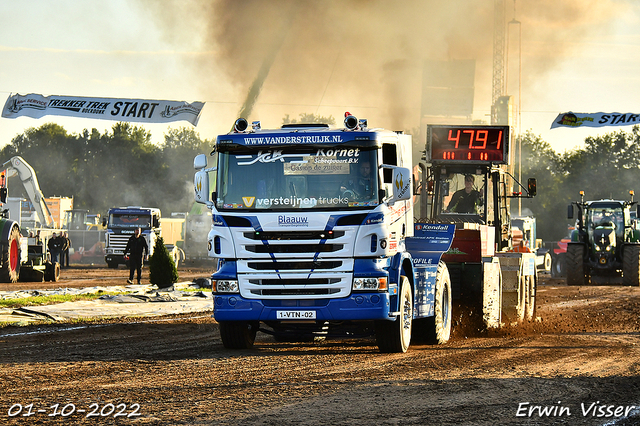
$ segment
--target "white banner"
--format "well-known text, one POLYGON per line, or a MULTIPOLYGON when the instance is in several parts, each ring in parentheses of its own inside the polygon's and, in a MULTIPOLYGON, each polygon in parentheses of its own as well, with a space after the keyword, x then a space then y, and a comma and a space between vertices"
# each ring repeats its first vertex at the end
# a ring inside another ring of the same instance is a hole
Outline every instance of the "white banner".
POLYGON ((552 122, 551 129, 555 128, 566 127, 570 128, 589 127, 622 126, 629 125, 640 124, 640 114, 636 113, 577 113, 569 112, 561 114, 552 122))
POLYGON ((196 126, 205 102, 195 102, 191 103, 176 101, 109 98, 97 98, 66 96, 51 96, 47 97, 37 94, 20 95, 10 95, 5 104, 2 113, 3 118, 16 118, 22 116, 34 118, 40 118, 46 115, 52 115, 131 122, 152 123, 161 123, 185 120, 196 126))

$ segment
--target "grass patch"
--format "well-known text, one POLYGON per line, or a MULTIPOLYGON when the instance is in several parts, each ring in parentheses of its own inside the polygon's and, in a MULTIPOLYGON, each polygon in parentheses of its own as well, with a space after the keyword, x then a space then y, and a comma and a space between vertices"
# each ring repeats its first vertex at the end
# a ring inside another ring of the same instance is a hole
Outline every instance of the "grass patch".
POLYGON ((51 295, 37 296, 15 299, 8 299, 0 300, 0 308, 7 308, 14 309, 31 306, 39 306, 78 301, 89 300, 94 300, 106 295, 113 295, 128 294, 131 292, 100 292, 100 293, 66 295, 51 295))
POLYGON ((190 287, 186 287, 188 288, 181 289, 178 291, 191 292, 210 292, 213 290, 210 288, 204 288, 190 287))

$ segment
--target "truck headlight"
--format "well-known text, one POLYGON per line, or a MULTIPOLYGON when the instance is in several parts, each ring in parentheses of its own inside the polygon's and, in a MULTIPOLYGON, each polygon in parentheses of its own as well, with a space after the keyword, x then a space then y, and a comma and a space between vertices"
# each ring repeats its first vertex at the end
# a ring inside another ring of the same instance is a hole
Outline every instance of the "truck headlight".
POLYGON ((387 277, 373 277, 371 278, 354 278, 352 285, 352 290, 357 291, 380 290, 387 290, 387 277))
POLYGON ((212 293, 239 293, 238 281, 236 280, 212 280, 212 293))

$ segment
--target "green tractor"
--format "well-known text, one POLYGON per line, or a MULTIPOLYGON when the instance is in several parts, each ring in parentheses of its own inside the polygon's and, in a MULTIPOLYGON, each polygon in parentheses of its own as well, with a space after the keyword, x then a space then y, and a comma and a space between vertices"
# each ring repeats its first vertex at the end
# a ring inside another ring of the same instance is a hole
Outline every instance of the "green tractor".
POLYGON ((594 281, 591 277, 604 277, 608 283, 622 276, 622 284, 636 286, 640 285, 640 231, 636 227, 632 212, 630 208, 638 203, 633 200, 633 191, 630 191, 631 200, 627 201, 604 199, 593 201, 584 201, 584 191, 580 191, 581 201, 572 203, 568 208, 568 219, 574 219, 574 204, 578 210, 576 226, 571 235, 570 241, 567 246, 566 259, 566 269, 567 285, 586 285, 594 281))

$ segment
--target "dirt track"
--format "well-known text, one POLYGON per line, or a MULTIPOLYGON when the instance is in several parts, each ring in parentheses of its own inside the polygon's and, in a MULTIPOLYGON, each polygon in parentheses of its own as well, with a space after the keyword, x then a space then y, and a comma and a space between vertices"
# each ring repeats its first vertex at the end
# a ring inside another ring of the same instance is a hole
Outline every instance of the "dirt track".
MULTIPOLYGON (((465 336, 458 332, 453 340, 444 346, 412 346, 407 354, 380 354, 373 340, 280 344, 260 332, 255 349, 247 351, 230 351, 222 348, 216 323, 206 314, 188 317, 103 322, 86 326, 72 325, 9 327, 0 330, 0 424, 87 423, 86 417, 99 417, 99 424, 294 424, 313 425, 338 424, 493 425, 510 424, 627 425, 640 423, 640 288, 614 286, 566 287, 562 283, 542 280, 538 295, 538 322, 481 336, 465 336), (114 417, 117 412, 141 414, 133 417, 114 417)), ((63 270, 63 281, 95 280, 120 284, 127 271, 96 269, 90 272, 63 270)), ((181 280, 208 275, 203 269, 181 272, 181 280)))

